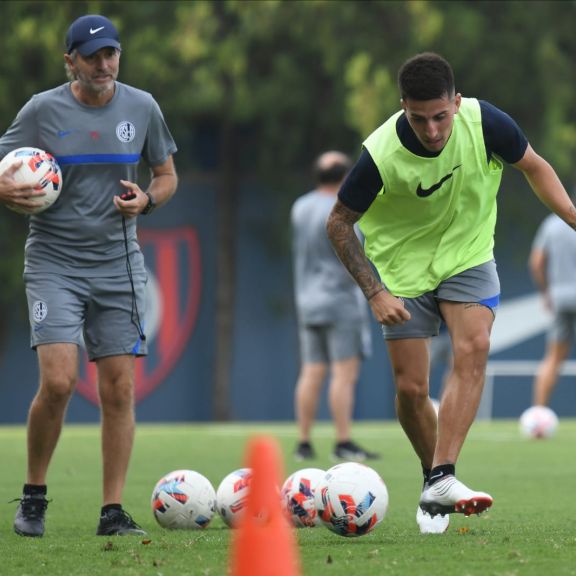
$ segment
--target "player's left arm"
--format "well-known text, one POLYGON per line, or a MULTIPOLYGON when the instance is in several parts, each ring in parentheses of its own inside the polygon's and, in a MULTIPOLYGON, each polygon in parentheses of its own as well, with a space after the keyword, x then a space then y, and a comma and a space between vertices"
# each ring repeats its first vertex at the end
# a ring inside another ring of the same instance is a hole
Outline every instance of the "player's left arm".
POLYGON ((145 192, 141 190, 137 183, 124 180, 119 181, 126 190, 123 194, 114 198, 114 202, 118 210, 127 217, 134 217, 143 212, 148 206, 150 196, 155 207, 159 207, 168 202, 175 193, 177 188, 178 179, 172 155, 169 155, 164 163, 150 167, 151 177, 149 185, 145 192))
POLYGON ((147 192, 151 194, 154 199, 157 206, 161 206, 167 202, 175 194, 177 187, 178 179, 172 155, 169 155, 166 161, 162 164, 151 168, 151 173, 152 177, 147 192))
POLYGON ((554 212, 576 231, 576 209, 558 176, 550 164, 543 158, 536 153, 530 145, 528 145, 524 154, 520 161, 513 164, 514 167, 522 171, 533 191, 538 197, 548 208, 554 212))

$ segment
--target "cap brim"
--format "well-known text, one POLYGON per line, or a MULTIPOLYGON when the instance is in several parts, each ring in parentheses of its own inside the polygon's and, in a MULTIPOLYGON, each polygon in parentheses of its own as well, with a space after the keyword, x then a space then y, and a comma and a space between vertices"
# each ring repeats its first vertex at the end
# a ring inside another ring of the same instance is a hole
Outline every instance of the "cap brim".
POLYGON ((109 38, 98 38, 86 42, 76 47, 76 50, 83 56, 88 56, 94 53, 102 48, 108 47, 112 47, 118 49, 122 48, 119 42, 113 39, 109 38))

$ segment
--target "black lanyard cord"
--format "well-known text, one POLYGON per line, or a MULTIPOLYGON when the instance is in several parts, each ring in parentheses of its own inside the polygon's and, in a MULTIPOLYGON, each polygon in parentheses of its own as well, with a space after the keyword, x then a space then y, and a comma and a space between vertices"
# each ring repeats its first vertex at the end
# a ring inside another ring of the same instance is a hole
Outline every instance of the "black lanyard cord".
POLYGON ((126 267, 131 288, 132 296, 131 321, 136 327, 141 341, 146 341, 146 336, 143 332, 137 303, 133 278, 131 265, 129 257, 126 221, 125 216, 122 216, 122 223, 126 260, 126 267), (136 317, 136 320, 133 318, 136 317))

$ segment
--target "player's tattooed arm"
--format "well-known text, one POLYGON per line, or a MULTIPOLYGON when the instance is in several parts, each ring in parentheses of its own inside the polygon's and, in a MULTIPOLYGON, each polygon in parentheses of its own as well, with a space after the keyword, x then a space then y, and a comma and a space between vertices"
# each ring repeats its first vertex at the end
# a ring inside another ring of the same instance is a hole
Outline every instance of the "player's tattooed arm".
POLYGON ((337 255, 363 292, 367 300, 369 300, 384 289, 365 255, 363 248, 354 230, 354 226, 362 214, 348 208, 338 200, 330 213, 326 226, 328 236, 337 255))

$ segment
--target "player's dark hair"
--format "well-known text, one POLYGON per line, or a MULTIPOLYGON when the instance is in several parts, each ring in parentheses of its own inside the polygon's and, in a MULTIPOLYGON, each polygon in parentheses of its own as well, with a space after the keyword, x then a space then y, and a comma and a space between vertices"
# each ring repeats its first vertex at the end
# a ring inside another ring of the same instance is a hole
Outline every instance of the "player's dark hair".
POLYGON ((454 74, 451 65, 440 55, 430 52, 425 52, 414 56, 406 61, 401 67, 398 74, 398 84, 402 100, 410 99, 422 101, 441 98, 445 96, 452 97, 455 92, 454 74))
POLYGON ((318 184, 337 184, 341 183, 351 167, 351 161, 343 155, 341 158, 335 160, 329 164, 323 163, 317 161, 314 166, 314 175, 315 179, 318 184))

